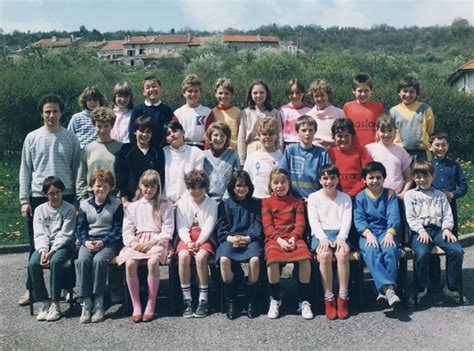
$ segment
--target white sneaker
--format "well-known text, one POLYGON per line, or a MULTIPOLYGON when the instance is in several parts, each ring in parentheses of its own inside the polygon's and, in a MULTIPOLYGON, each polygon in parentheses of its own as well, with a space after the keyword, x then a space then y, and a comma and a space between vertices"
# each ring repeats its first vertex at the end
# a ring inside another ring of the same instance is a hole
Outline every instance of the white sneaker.
POLYGON ((40 321, 45 321, 47 317, 50 305, 49 301, 47 302, 43 302, 40 307, 37 317, 37 320, 40 321))
POLYGON ((386 303, 387 302, 387 298, 386 295, 381 292, 379 292, 377 298, 376 297, 376 302, 381 305, 386 303))
POLYGON ((18 303, 20 306, 24 306, 29 304, 30 299, 30 295, 28 290, 26 290, 24 294, 19 298, 18 303))
POLYGON ((401 302, 400 298, 397 296, 393 288, 391 287, 390 287, 386 289, 385 294, 386 297, 389 305, 391 307, 401 302))
POLYGON ((91 319, 92 324, 93 323, 98 323, 103 321, 104 319, 104 310, 102 305, 97 305, 91 319))
POLYGON ((50 307, 46 318, 47 321, 56 321, 60 319, 61 317, 61 313, 60 309, 59 302, 53 302, 50 307))
POLYGON ((91 318, 92 314, 90 309, 89 309, 84 306, 82 308, 82 312, 80 318, 80 323, 82 324, 86 324, 91 322, 91 318))
POLYGON ((300 304, 301 314, 304 319, 308 320, 313 319, 314 316, 312 311, 311 308, 311 304, 307 301, 302 301, 300 304))
POLYGON ((272 298, 270 298, 270 304, 268 314, 268 318, 273 319, 277 319, 279 316, 279 308, 281 304, 281 300, 276 300, 272 298))
MULTIPOLYGON (((444 285, 443 287, 443 291, 444 295, 448 297, 458 304, 460 303, 460 293, 457 291, 450 290, 447 285, 444 285)), ((468 299, 464 296, 463 297, 463 303, 465 304, 469 304, 469 303, 468 299)))

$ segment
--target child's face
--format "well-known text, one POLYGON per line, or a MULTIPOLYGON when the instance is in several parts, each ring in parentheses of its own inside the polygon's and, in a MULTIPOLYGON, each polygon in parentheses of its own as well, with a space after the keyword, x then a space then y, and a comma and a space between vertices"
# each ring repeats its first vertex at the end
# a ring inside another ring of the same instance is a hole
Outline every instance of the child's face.
POLYGON ((179 129, 175 130, 168 128, 167 130, 166 139, 169 145, 174 148, 178 148, 184 145, 184 131, 179 129))
POLYGON ((253 101, 255 102, 256 106, 261 107, 263 106, 266 100, 267 96, 267 92, 264 86, 262 85, 254 85, 251 91, 251 96, 253 101))
POLYGON ((395 131, 391 128, 384 128, 380 129, 377 129, 377 136, 382 143, 387 146, 390 146, 393 142, 395 135, 395 131))
POLYGON ((339 182, 339 179, 337 175, 331 174, 323 174, 319 179, 319 181, 323 189, 327 192, 332 192, 336 190, 337 190, 337 186, 339 182))
POLYGON ((248 194, 249 192, 249 186, 243 182, 238 182, 235 184, 234 191, 234 192, 238 200, 244 200, 248 194))
POLYGON ((298 131, 298 136, 300 140, 305 146, 309 146, 312 145, 316 131, 315 127, 314 126, 303 123, 300 127, 298 131))
POLYGON ((326 92, 318 91, 316 92, 314 92, 312 96, 314 102, 319 110, 322 110, 328 107, 329 105, 329 97, 327 93, 326 92))
POLYGON ((140 147, 145 148, 143 147, 148 147, 152 136, 152 131, 151 129, 147 129, 143 130, 137 129, 134 133, 136 137, 137 141, 137 143, 140 147))
POLYGON ((112 126, 111 122, 101 122, 97 121, 96 123, 95 121, 95 128, 98 139, 102 141, 109 141, 111 138, 111 131, 113 127, 112 126))
POLYGON ((55 103, 47 103, 43 105, 42 111, 42 115, 44 122, 44 124, 48 130, 55 130, 59 128, 60 126, 60 118, 62 114, 60 110, 59 104, 55 103))
POLYGON ((193 188, 188 188, 188 191, 190 195, 194 202, 199 203, 200 203, 204 200, 206 192, 206 188, 198 187, 191 187, 193 188))
POLYGON ((430 189, 434 178, 433 175, 429 174, 415 173, 413 177, 416 185, 419 188, 425 190, 430 189))
POLYGON ((259 139, 260 142, 263 148, 268 151, 273 151, 273 150, 276 146, 277 134, 275 133, 267 133, 265 132, 258 135, 259 139))
POLYGON ((281 175, 276 175, 272 176, 270 185, 273 193, 274 194, 279 197, 284 197, 288 194, 289 190, 289 182, 286 176, 279 174, 281 175))
POLYGON ((195 107, 199 105, 199 100, 202 94, 201 87, 199 86, 189 86, 184 90, 183 95, 185 97, 187 104, 191 107, 195 107))
POLYGON ((151 200, 154 198, 158 191, 158 187, 157 184, 150 184, 144 185, 144 184, 140 182, 140 189, 142 193, 144 198, 147 200, 151 200))
POLYGON ((300 91, 297 85, 295 84, 293 84, 290 89, 290 92, 288 96, 289 101, 295 106, 300 106, 304 97, 304 92, 300 91))
POLYGON ((225 134, 221 131, 216 129, 215 128, 211 134, 211 136, 210 141, 214 150, 222 150, 224 147, 227 140, 227 138, 225 134))
POLYGON ((159 85, 157 81, 153 80, 145 80, 145 81, 143 85, 143 94, 148 101, 153 104, 157 103, 161 98, 162 92, 162 87, 159 85))
POLYGON ((93 185, 92 189, 96 199, 96 202, 100 203, 104 203, 108 195, 112 189, 110 185, 106 182, 102 180, 96 179, 95 183, 93 185))
POLYGON ((219 86, 216 91, 215 96, 221 105, 227 107, 231 105, 232 97, 232 96, 231 92, 227 89, 221 86, 219 86))
POLYGON ((437 138, 433 140, 432 144, 430 144, 430 149, 435 157, 439 159, 443 159, 448 151, 449 147, 449 144, 446 139, 439 139, 437 138))
POLYGON ((373 193, 375 194, 379 194, 382 192, 383 188, 384 178, 381 172, 380 171, 377 171, 373 172, 369 172, 366 176, 364 180, 366 184, 368 189, 373 193))
POLYGON ((123 95, 117 94, 115 97, 115 103, 119 108, 124 109, 128 108, 128 107, 130 100, 130 96, 128 95, 123 95))
POLYGON ((86 101, 86 105, 87 109, 91 111, 98 107, 100 107, 100 101, 98 100, 96 100, 92 97, 87 97, 86 101))
POLYGON ((340 150, 345 151, 349 150, 351 146, 353 135, 346 131, 342 131, 338 133, 336 133, 334 138, 336 146, 340 148, 340 150))
POLYGON ((57 188, 53 185, 48 189, 48 190, 47 194, 49 205, 54 208, 59 208, 61 205, 63 197, 63 193, 61 189, 57 188))
POLYGON ((411 104, 415 102, 417 97, 416 89, 413 87, 405 87, 407 88, 402 88, 399 93, 400 98, 403 104, 407 105, 411 104))
POLYGON ((372 90, 367 84, 363 83, 358 85, 356 89, 353 90, 353 94, 355 95, 356 100, 357 100, 361 103, 366 103, 371 100, 372 90))

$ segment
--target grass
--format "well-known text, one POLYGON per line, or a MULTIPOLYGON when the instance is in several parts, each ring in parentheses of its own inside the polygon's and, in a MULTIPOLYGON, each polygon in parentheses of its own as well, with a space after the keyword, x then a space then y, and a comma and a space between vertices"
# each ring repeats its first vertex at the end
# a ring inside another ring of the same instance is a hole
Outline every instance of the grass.
MULTIPOLYGON (((0 163, 0 245, 24 244, 28 244, 28 236, 26 222, 21 216, 18 194, 19 186, 18 179, 20 160, 16 157, 2 159, 0 163)), ((461 164, 468 180, 470 189, 465 197, 458 201, 458 211, 460 231, 460 235, 474 232, 474 164, 470 161, 465 162, 461 160, 458 160, 461 164)))

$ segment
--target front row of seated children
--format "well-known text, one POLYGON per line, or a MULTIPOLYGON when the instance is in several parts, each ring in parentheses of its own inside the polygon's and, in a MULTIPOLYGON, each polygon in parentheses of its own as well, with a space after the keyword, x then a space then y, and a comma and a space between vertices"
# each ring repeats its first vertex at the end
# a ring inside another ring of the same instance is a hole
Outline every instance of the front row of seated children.
MULTIPOLYGON (((232 174, 227 190, 230 197, 219 204, 206 194, 210 180, 203 170, 193 170, 185 176, 187 195, 178 201, 176 211, 178 242, 176 249, 183 300, 183 317, 205 317, 208 313, 208 258, 216 253, 216 264, 220 266, 228 319, 234 319, 238 313, 235 304, 236 276, 240 271, 240 262, 249 262, 249 274, 246 282, 249 319, 256 316, 256 300, 262 250, 267 267, 270 297, 269 318, 278 318, 281 303, 279 286, 281 266, 289 262, 297 263, 301 314, 306 319, 312 319, 310 274, 312 255, 304 239, 306 225, 304 202, 292 195, 290 175, 284 170, 276 169, 270 173, 269 188, 271 196, 261 201, 252 197, 253 185, 246 171, 237 171, 232 174), (194 313, 190 283, 190 262, 195 259, 199 283, 199 299, 194 313)), ((134 201, 126 209, 123 222, 123 246, 117 261, 126 265, 126 278, 133 305, 132 322, 151 321, 154 317, 156 297, 159 283, 159 267, 172 253, 169 243, 174 233, 174 216, 170 203, 161 197, 161 182, 158 172, 150 170, 143 172, 134 201), (137 268, 143 261, 148 265, 148 299, 144 313, 140 304, 137 268)), ((307 201, 308 217, 312 235, 311 248, 319 257, 327 319, 348 318, 349 244, 348 237, 352 220, 352 201, 348 195, 338 190, 339 171, 336 166, 328 164, 319 168, 318 177, 322 189, 311 194, 307 201), (333 255, 336 261, 339 286, 337 300, 333 289, 333 255)), ((356 196, 354 204, 354 224, 360 236, 360 249, 374 281, 379 301, 387 301, 391 307, 401 301, 395 292, 401 238, 399 209, 395 192, 383 187, 387 171, 381 163, 374 161, 366 164, 362 170, 362 177, 367 187, 356 196)), ((81 323, 103 321, 103 296, 109 259, 118 251, 122 206, 109 194, 113 184, 113 177, 109 171, 97 170, 89 180, 95 196, 82 202, 78 225, 78 235, 81 245, 77 263, 83 301, 81 323)), ((419 160, 414 163, 413 172, 416 188, 407 191, 404 200, 407 221, 412 233, 412 247, 415 252, 418 300, 426 295, 429 283, 428 264, 432 245, 438 245, 446 252, 448 267, 444 293, 454 299, 459 298, 459 271, 462 266, 463 250, 452 232, 454 221, 446 194, 432 187, 434 168, 429 161, 419 160)), ((48 177, 42 189, 49 201, 38 208, 34 216, 36 250, 29 262, 29 273, 32 278, 35 301, 43 302, 37 319, 53 321, 60 318, 59 301, 63 261, 70 257, 76 218, 74 207, 61 199, 65 187, 57 177, 48 177), (51 270, 51 305, 44 284, 42 269, 48 265, 51 270)))

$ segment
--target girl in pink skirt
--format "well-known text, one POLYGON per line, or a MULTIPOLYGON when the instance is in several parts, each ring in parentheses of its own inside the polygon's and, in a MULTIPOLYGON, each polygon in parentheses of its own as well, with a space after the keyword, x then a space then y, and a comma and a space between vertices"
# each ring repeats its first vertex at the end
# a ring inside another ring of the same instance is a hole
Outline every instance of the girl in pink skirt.
POLYGON ((174 219, 172 207, 168 201, 160 200, 161 189, 160 175, 154 170, 146 170, 140 178, 139 185, 135 197, 134 202, 130 203, 125 212, 123 226, 123 241, 125 246, 119 254, 119 264, 126 263, 126 279, 133 306, 133 313, 131 318, 133 322, 149 322, 154 318, 155 304, 160 278, 159 264, 165 262, 168 254, 168 245, 173 236, 174 228, 174 219), (148 285, 148 300, 143 316, 139 295, 139 280, 137 274, 138 266, 144 259, 147 263, 148 273, 147 281, 148 285))

